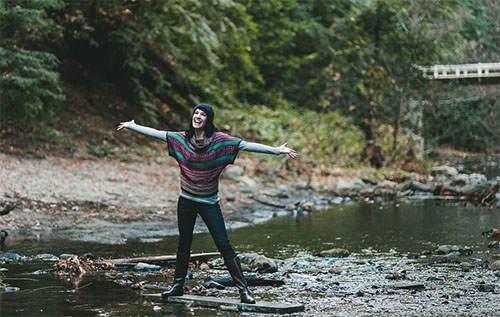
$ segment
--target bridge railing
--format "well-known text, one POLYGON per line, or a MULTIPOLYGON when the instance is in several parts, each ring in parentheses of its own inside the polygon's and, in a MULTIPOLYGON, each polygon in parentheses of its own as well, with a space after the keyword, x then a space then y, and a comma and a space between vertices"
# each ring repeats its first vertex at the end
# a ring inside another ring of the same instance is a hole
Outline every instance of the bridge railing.
POLYGON ((424 76, 430 79, 448 79, 469 78, 492 77, 500 77, 500 63, 477 63, 473 64, 444 65, 422 66, 417 66, 424 74, 424 76))

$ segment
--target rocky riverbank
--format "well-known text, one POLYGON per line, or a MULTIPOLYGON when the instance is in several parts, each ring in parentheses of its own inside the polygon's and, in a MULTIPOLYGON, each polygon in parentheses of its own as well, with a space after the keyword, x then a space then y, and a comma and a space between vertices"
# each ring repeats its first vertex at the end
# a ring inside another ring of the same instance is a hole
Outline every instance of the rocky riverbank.
MULTIPOLYGON (((168 157, 157 157, 150 161, 88 160, 73 158, 47 157, 43 159, 26 159, 0 153, 0 193, 2 208, 16 206, 9 214, 0 217, 0 229, 9 233, 32 234, 55 232, 66 234, 71 239, 115 244, 124 242, 130 238, 154 238, 176 234, 176 215, 175 208, 178 195, 178 170, 174 162, 168 157)), ((257 176, 255 171, 260 169, 258 159, 243 156, 236 165, 227 168, 221 179, 220 193, 223 210, 228 227, 235 228, 264 221, 276 215, 297 214, 317 211, 348 200, 362 199, 369 201, 384 199, 435 199, 482 205, 489 208, 500 207, 499 179, 489 180, 482 174, 460 174, 454 167, 442 166, 434 168, 429 175, 406 173, 396 171, 383 174, 371 169, 363 169, 354 171, 334 169, 327 172, 310 174, 305 178, 293 177, 293 179, 266 175, 257 176)), ((205 228, 201 225, 196 230, 201 231, 205 228)))

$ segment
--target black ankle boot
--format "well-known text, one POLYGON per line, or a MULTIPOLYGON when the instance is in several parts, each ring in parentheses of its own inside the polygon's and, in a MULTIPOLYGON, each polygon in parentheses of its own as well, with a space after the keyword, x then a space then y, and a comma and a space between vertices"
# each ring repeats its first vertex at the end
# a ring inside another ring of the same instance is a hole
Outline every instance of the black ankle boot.
POLYGON ((183 296, 183 288, 188 268, 189 263, 190 253, 177 253, 176 260, 174 279, 174 283, 170 289, 162 293, 162 299, 170 296, 183 296))
POLYGON ((225 263, 234 282, 239 291, 242 304, 243 303, 252 304, 256 303, 248 288, 247 283, 242 272, 241 266, 238 257, 236 257, 233 259, 225 262, 225 263))

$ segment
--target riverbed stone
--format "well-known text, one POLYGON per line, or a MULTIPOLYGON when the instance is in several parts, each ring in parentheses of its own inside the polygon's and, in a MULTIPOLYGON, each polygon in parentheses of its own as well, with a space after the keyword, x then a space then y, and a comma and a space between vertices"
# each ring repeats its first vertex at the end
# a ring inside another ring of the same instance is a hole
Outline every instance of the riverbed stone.
POLYGON ((491 248, 500 248, 500 241, 491 241, 488 243, 488 247, 491 248))
POLYGON ((277 272, 278 268, 276 262, 273 260, 261 255, 258 255, 252 262, 250 266, 253 269, 258 270, 256 271, 261 272, 270 273, 277 272))
POLYGON ((149 272, 158 271, 162 269, 162 267, 158 265, 148 264, 149 263, 138 262, 134 267, 134 271, 145 272, 149 272))
POLYGON ((457 255, 471 255, 473 251, 472 250, 471 248, 454 245, 441 245, 436 249, 436 253, 439 254, 448 254, 453 253, 457 255))
POLYGON ((337 193, 345 193, 351 191, 358 191, 363 189, 367 187, 367 185, 360 179, 350 179, 348 180, 342 179, 337 182, 336 187, 336 189, 335 187, 337 193))
MULTIPOLYGON (((19 287, 12 287, 8 286, 3 288, 3 292, 8 293, 12 293, 21 291, 19 287)), ((0 290, 0 294, 2 290, 2 289, 1 287, 0 290)))
POLYGON ((40 254, 35 257, 43 261, 51 262, 55 262, 59 261, 59 257, 56 256, 52 254, 40 254))
POLYGON ((350 254, 349 250, 341 248, 332 248, 334 249, 325 250, 320 252, 321 257, 322 256, 341 257, 348 257, 350 254))
POLYGON ((494 261, 492 264, 491 262, 490 268, 493 270, 500 270, 500 260, 498 260, 494 261))
POLYGON ((22 259, 22 258, 19 254, 15 253, 11 253, 7 252, 8 253, 0 253, 0 260, 13 260, 17 261, 22 259))
POLYGON ((469 184, 469 175, 467 174, 459 174, 452 180, 451 185, 458 186, 463 186, 469 184))
POLYGON ((412 181, 411 184, 411 189, 417 191, 426 192, 430 192, 434 191, 434 186, 426 184, 416 181, 412 181))
POLYGON ((73 254, 60 254, 59 257, 61 259, 71 259, 78 256, 75 255, 73 254))
POLYGON ((344 268, 340 267, 332 267, 327 271, 330 273, 339 275, 340 274, 344 271, 344 268))
POLYGON ((239 183, 248 187, 253 188, 257 186, 257 182, 252 178, 247 175, 243 175, 243 176, 239 178, 239 183))
POLYGON ((432 168, 431 173, 433 175, 443 175, 451 177, 456 177, 458 174, 458 172, 456 168, 450 166, 444 165, 440 165, 442 166, 439 166, 432 168))
POLYGON ((459 259, 458 255, 454 254, 455 253, 451 253, 443 256, 439 259, 439 262, 444 263, 461 263, 460 259, 459 259))
POLYGON ((199 267, 200 270, 205 271, 210 269, 210 266, 206 263, 201 263, 199 267))
POLYGON ((231 165, 224 170, 223 175, 225 177, 233 180, 237 180, 244 174, 244 170, 241 166, 235 165, 231 165))

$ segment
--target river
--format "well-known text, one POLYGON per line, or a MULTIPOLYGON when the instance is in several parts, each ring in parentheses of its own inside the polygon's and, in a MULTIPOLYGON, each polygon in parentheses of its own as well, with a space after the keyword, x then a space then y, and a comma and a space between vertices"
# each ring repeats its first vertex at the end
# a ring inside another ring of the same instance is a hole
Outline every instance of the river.
MULTIPOLYGON (((480 264, 500 258, 500 250, 487 247, 489 239, 480 233, 500 226, 500 213, 497 209, 489 210, 484 208, 430 200, 383 202, 344 202, 326 210, 302 215, 276 217, 267 222, 229 231, 230 238, 236 250, 241 253, 254 252, 273 258, 285 260, 284 265, 288 270, 293 269, 296 275, 282 291, 278 288, 255 288, 256 297, 263 299, 283 299, 279 292, 288 293, 287 300, 304 302, 310 315, 317 315, 321 311, 339 315, 364 312, 370 314, 389 313, 410 315, 414 308, 394 305, 387 311, 377 306, 379 296, 369 290, 386 287, 386 272, 419 270, 422 278, 426 276, 423 268, 430 259, 420 255, 423 250, 435 251, 439 245, 450 244, 468 247, 473 251, 472 255, 461 258, 472 265, 474 274, 483 274, 484 269, 480 264), (346 274, 324 277, 327 288, 321 289, 322 281, 311 281, 312 295, 310 290, 302 290, 298 282, 308 283, 309 272, 300 269, 301 260, 320 271, 327 266, 341 266, 346 274), (320 251, 337 247, 348 249, 352 255, 344 259, 323 259, 316 256, 320 251), (381 273, 378 279, 364 278, 362 274, 371 274, 364 266, 368 263, 375 263, 392 268, 381 273), (372 303, 356 302, 357 295, 348 300, 345 294, 353 294, 364 289, 364 300, 369 293, 372 303)), ((56 315, 144 315, 167 314, 203 316, 217 314, 215 310, 179 305, 158 305, 143 301, 140 296, 127 285, 121 285, 115 280, 132 280, 165 281, 158 273, 133 273, 114 272, 103 274, 88 274, 78 279, 52 273, 44 274, 32 274, 38 270, 50 268, 52 263, 37 261, 22 261, 7 264, 8 272, 4 274, 6 282, 22 291, 0 294, 0 316, 27 315, 51 316, 56 315)), ((111 245, 73 241, 57 234, 43 235, 33 237, 10 235, 6 250, 24 255, 73 253, 80 255, 90 252, 99 257, 112 258, 148 255, 175 254, 177 236, 167 237, 158 242, 130 241, 123 245, 111 245)), ((193 252, 204 252, 215 251, 212 240, 207 233, 196 234, 193 246, 193 252)), ((391 292, 380 295, 380 300, 390 304, 391 292)), ((499 299, 499 282, 496 278, 496 292, 486 294, 499 299)), ((473 309, 469 312, 492 313, 486 302, 484 311, 473 309)), ((457 302, 457 311, 468 308, 457 302)), ((480 281, 470 280, 471 287, 480 281)), ((400 294, 400 300, 409 294, 400 294)), ((434 290, 431 284, 427 291, 434 290)), ((439 314, 440 310, 429 313, 439 314)))

